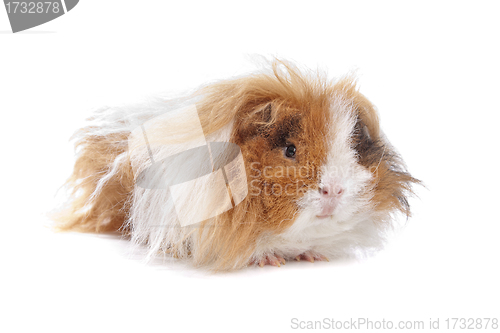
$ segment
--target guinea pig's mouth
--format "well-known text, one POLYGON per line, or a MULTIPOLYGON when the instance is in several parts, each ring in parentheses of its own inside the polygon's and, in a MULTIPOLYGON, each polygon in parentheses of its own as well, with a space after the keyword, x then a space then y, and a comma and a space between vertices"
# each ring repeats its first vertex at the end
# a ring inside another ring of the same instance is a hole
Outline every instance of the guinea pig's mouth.
POLYGON ((327 201, 323 201, 321 205, 321 209, 316 216, 317 218, 321 219, 325 219, 332 218, 332 217, 337 210, 338 212, 338 204, 339 204, 338 200, 329 200, 327 201))

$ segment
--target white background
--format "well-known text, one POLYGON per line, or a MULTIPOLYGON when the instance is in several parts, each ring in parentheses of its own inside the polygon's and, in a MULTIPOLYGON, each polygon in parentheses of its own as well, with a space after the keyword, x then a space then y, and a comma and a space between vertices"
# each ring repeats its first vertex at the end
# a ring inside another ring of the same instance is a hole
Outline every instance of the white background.
POLYGON ((445 328, 445 318, 500 317, 498 132, 500 65, 498 3, 482 1, 459 2, 426 1, 402 2, 359 1, 213 2, 83 0, 69 13, 53 21, 22 33, 12 34, 5 11, 0 9, 0 39, 1 181, 0 280, 0 330, 6 332, 181 332, 185 331, 276 332, 292 331, 292 317, 301 321, 366 317, 371 320, 423 320, 428 329, 430 319, 440 318, 440 328, 445 328), (56 190, 72 172, 73 149, 68 139, 94 106, 159 91, 178 92, 215 79, 226 78, 255 68, 250 60, 255 54, 282 57, 307 67, 328 69, 331 78, 357 69, 361 91, 379 108, 383 130, 405 159, 413 175, 423 180, 428 189, 418 188, 419 199, 410 200, 415 213, 401 233, 378 256, 357 262, 289 263, 282 268, 267 267, 213 275, 173 262, 144 265, 140 256, 129 252, 126 241, 112 235, 54 234, 44 213, 54 208, 56 190))

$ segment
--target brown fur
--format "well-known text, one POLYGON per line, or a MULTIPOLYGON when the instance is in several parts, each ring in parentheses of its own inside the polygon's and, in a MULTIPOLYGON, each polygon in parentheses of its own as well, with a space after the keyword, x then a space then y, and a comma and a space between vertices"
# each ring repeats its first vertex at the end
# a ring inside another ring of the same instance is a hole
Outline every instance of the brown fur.
MULTIPOLYGON (((80 150, 75 164, 73 173, 65 185, 71 189, 71 198, 69 207, 55 217, 58 222, 58 228, 63 231, 74 230, 85 232, 106 232, 119 230, 124 224, 128 209, 127 204, 133 188, 133 175, 129 164, 116 176, 109 180, 105 187, 96 197, 92 197, 98 182, 111 166, 117 156, 126 151, 127 147, 122 144, 127 137, 123 135, 84 138, 76 143, 76 148, 80 150)), ((82 128, 76 135, 89 130, 89 128, 82 128)))
MULTIPOLYGON (((357 133, 353 139, 354 148, 358 151, 359 162, 372 171, 376 179, 374 194, 377 210, 389 212, 396 209, 410 215, 406 197, 411 191, 411 184, 418 182, 407 173, 401 160, 380 136, 378 116, 373 106, 356 88, 353 80, 347 78, 333 84, 319 77, 306 77, 290 64, 275 61, 272 74, 258 74, 239 79, 225 81, 202 88, 198 93, 204 96, 197 108, 205 135, 215 132, 234 120, 235 124, 231 141, 240 146, 246 165, 249 194, 244 201, 229 211, 212 219, 202 222, 197 232, 200 242, 197 252, 192 254, 197 265, 210 265, 216 269, 228 269, 241 267, 247 264, 260 237, 266 234, 279 234, 292 224, 298 212, 297 202, 306 190, 318 185, 320 165, 326 160, 327 150, 326 143, 320 139, 326 137, 330 97, 339 93, 352 103, 358 114, 357 133), (284 156, 283 151, 286 144, 294 144, 297 148, 296 158, 291 159, 284 156), (252 191, 269 191, 278 186, 284 189, 288 185, 288 193, 261 195, 252 191), (252 162, 257 163, 262 167, 269 166, 266 177, 257 173, 252 162), (365 126, 371 139, 362 133, 365 126), (302 175, 295 174, 299 167, 304 171, 302 175), (283 171, 283 167, 293 167, 283 171)), ((127 215, 129 201, 134 185, 134 177, 129 163, 123 163, 120 173, 112 178, 96 197, 91 197, 99 180, 111 166, 116 157, 127 151, 126 140, 129 133, 122 133, 114 136, 84 138, 76 144, 81 148, 72 176, 68 182, 73 194, 72 204, 60 224, 60 229, 98 232, 122 229, 127 215)), ((181 244, 171 244, 172 249, 181 244)))

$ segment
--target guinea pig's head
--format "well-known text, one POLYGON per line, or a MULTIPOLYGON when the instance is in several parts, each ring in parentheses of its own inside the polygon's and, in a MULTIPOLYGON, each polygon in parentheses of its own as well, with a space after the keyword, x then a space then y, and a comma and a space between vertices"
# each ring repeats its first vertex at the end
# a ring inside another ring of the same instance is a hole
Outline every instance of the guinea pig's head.
POLYGON ((231 140, 240 146, 245 162, 249 194, 240 209, 247 214, 243 223, 255 225, 246 234, 255 237, 264 232, 278 234, 293 226, 302 230, 311 226, 326 225, 346 230, 362 220, 371 219, 375 224, 387 221, 393 212, 399 211, 409 216, 410 212, 406 196, 411 193, 411 184, 417 182, 406 170, 402 161, 381 132, 377 113, 373 105, 357 90, 354 80, 348 77, 335 82, 331 82, 319 76, 305 76, 290 64, 276 63, 273 68, 273 73, 252 76, 238 81, 235 89, 228 95, 239 102, 231 107, 236 110, 231 140))
POLYGON ((352 79, 346 78, 334 83, 318 78, 305 77, 292 68, 287 66, 286 74, 275 71, 274 76, 255 78, 248 88, 252 97, 241 109, 237 116, 233 135, 234 141, 241 147, 246 163, 250 200, 258 201, 267 224, 288 226, 300 216, 311 224, 356 221, 356 216, 369 215, 380 217, 397 210, 410 214, 406 196, 411 189, 411 183, 416 181, 407 173, 401 160, 381 133, 377 113, 373 106, 356 88, 352 79))

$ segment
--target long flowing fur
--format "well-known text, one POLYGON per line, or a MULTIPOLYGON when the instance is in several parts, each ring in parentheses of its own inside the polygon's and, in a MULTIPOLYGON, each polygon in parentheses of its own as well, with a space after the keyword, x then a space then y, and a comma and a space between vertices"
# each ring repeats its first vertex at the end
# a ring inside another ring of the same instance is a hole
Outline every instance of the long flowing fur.
MULTIPOLYGON (((194 264, 219 270, 240 268, 248 264, 262 240, 285 232, 293 223, 298 214, 297 208, 278 202, 266 202, 269 198, 256 199, 249 196, 231 210, 194 226, 181 227, 175 217, 175 206, 167 190, 142 188, 136 184, 137 171, 133 166, 146 167, 148 162, 146 154, 133 156, 129 154, 128 140, 131 133, 147 121, 167 113, 172 113, 189 105, 195 105, 207 141, 232 141, 242 146, 243 155, 246 161, 253 160, 255 151, 245 146, 245 137, 255 132, 264 133, 271 131, 278 118, 293 108, 308 107, 325 108, 331 95, 341 92, 351 104, 357 108, 374 138, 379 138, 378 119, 370 103, 361 95, 356 92, 355 85, 348 79, 333 85, 320 77, 306 77, 291 65, 281 62, 274 62, 271 71, 216 83, 202 87, 188 97, 171 100, 155 98, 133 105, 104 108, 97 111, 89 121, 89 125, 75 133, 74 138, 77 151, 77 158, 73 173, 66 185, 70 189, 71 197, 69 203, 57 218, 60 230, 76 230, 88 232, 120 231, 130 236, 134 244, 147 244, 149 259, 162 252, 167 252, 179 258, 192 258, 194 264)), ((379 211, 387 212, 397 209, 409 214, 406 197, 411 191, 410 183, 417 181, 407 174, 402 163, 394 153, 388 158, 381 157, 377 171, 383 175, 379 179, 384 190, 376 193, 379 211)), ((193 197, 190 202, 192 209, 198 209, 204 204, 193 197)), ((318 152, 325 149, 319 141, 316 145, 318 152)), ((251 166, 246 164, 247 177, 252 172, 251 166)), ((200 167, 192 164, 191 169, 195 170, 200 167)))

